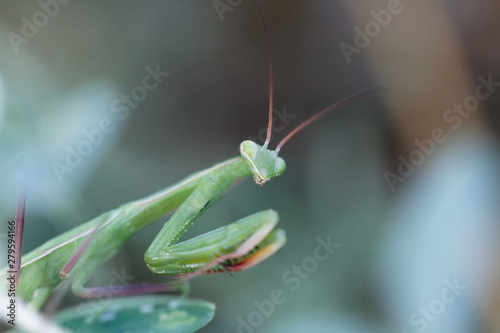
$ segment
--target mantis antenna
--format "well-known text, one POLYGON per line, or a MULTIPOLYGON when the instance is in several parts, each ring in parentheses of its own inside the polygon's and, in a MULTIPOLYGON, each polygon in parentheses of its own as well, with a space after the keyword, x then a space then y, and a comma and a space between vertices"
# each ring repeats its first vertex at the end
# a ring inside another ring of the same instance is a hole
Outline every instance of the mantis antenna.
MULTIPOLYGON (((346 103, 350 101, 372 93, 375 93, 384 90, 385 86, 381 85, 377 85, 357 92, 333 104, 302 123, 293 130, 277 144, 276 152, 278 153, 285 143, 300 131, 312 123, 319 119, 346 103)), ((266 139, 263 148, 267 148, 270 142, 272 134, 273 108, 273 70, 272 53, 270 32, 267 15, 258 0, 252 0, 257 7, 261 14, 265 30, 267 48, 268 58, 269 84, 269 100, 268 123, 266 139)))
POLYGON ((382 91, 385 89, 385 85, 376 85, 363 90, 357 92, 335 103, 311 117, 298 126, 294 129, 284 138, 279 142, 276 148, 276 152, 279 152, 280 150, 287 141, 300 131, 312 123, 319 119, 346 103, 354 99, 356 99, 366 95, 382 91))
POLYGON ((269 114, 266 140, 263 146, 266 149, 271 139, 272 132, 273 110, 273 76, 272 53, 270 36, 269 27, 267 16, 261 5, 257 0, 253 0, 253 1, 259 10, 261 14, 264 25, 265 31, 267 48, 268 58, 269 83, 269 114))

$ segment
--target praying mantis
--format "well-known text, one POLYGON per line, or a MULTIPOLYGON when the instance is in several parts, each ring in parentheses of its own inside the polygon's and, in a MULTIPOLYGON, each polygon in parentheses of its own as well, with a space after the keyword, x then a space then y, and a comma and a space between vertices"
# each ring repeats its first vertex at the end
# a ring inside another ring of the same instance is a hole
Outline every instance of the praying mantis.
MULTIPOLYGON (((144 258, 149 269, 156 274, 180 276, 182 281, 207 273, 242 271, 256 265, 270 257, 286 244, 285 231, 277 228, 278 214, 273 210, 260 211, 223 227, 183 242, 177 243, 186 230, 204 213, 219 201, 230 188, 240 180, 251 176, 256 184, 261 186, 271 179, 282 174, 286 167, 285 162, 278 154, 286 142, 305 127, 351 100, 380 90, 379 86, 369 88, 356 93, 326 108, 294 129, 273 149, 269 148, 272 133, 273 111, 273 87, 272 58, 269 27, 263 10, 258 6, 264 18, 268 53, 269 79, 269 102, 267 136, 263 146, 247 139, 239 145, 240 156, 231 158, 204 170, 199 171, 168 187, 145 198, 124 204, 50 240, 21 258, 15 258, 19 266, 18 291, 22 298, 38 309, 42 307, 55 289, 66 278, 71 276, 71 291, 78 296, 92 298, 102 297, 104 289, 100 287, 88 288, 85 284, 101 263, 113 254, 131 237, 145 227, 172 213, 145 253, 144 258)), ((182 288, 175 284, 131 285, 119 288, 105 287, 106 295, 131 295, 176 290, 182 288)), ((16 218, 16 226, 23 222, 16 218)), ((6 274, 6 268, 0 274, 6 274)), ((19 209, 24 209, 24 204, 19 209)))

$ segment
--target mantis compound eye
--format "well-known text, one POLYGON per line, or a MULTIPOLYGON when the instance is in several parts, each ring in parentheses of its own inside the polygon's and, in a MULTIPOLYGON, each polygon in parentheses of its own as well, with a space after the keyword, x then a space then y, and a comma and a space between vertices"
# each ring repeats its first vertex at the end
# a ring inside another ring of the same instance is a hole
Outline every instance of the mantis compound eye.
POLYGON ((246 140, 241 143, 240 148, 240 153, 244 156, 246 155, 249 159, 254 160, 257 156, 257 152, 258 154, 259 147, 257 144, 250 140, 246 140))
POLYGON ((278 176, 282 174, 285 170, 286 169, 286 165, 285 161, 281 157, 277 157, 275 164, 275 172, 276 176, 278 176))

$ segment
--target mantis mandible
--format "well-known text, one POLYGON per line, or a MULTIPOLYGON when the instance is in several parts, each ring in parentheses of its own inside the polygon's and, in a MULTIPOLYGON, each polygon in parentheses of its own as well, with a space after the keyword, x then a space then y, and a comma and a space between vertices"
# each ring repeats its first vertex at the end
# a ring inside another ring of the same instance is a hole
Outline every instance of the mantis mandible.
MULTIPOLYGON (((273 90, 272 57, 269 28, 265 14, 258 5, 263 17, 267 43, 269 74, 269 106, 267 136, 263 146, 249 140, 243 141, 239 147, 240 155, 193 174, 175 184, 145 198, 122 205, 54 238, 22 257, 18 287, 19 294, 36 308, 40 308, 65 277, 72 275, 71 288, 74 294, 83 297, 100 297, 103 293, 103 288, 86 288, 85 283, 102 262, 116 251, 133 235, 145 227, 165 216, 174 212, 149 247, 144 256, 148 268, 155 274, 182 275, 188 278, 205 273, 244 270, 261 262, 272 255, 286 243, 285 231, 276 228, 279 214, 272 210, 264 210, 212 231, 181 243, 176 243, 184 233, 201 215, 222 198, 228 189, 241 179, 252 176, 255 183, 261 186, 272 178, 282 174, 286 166, 284 161, 278 154, 285 143, 299 131, 348 101, 380 90, 379 86, 360 91, 328 107, 294 129, 273 150, 268 148, 271 138, 273 114, 273 90)), ((115 294, 110 286, 105 288, 107 294, 128 295, 171 290, 176 289, 175 285, 134 285, 117 288, 115 294)))

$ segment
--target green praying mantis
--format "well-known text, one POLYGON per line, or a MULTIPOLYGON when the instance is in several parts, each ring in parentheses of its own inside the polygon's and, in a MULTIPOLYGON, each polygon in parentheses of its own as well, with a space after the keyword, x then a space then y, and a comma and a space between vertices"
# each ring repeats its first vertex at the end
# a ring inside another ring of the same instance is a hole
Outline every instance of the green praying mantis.
MULTIPOLYGON (((183 242, 177 243, 186 230, 205 212, 220 200, 228 190, 241 179, 252 176, 255 183, 261 186, 272 178, 282 174, 286 167, 285 161, 277 155, 285 143, 299 131, 352 99, 379 91, 381 87, 377 86, 360 91, 326 108, 291 131, 273 150, 269 148, 272 132, 273 110, 273 89, 272 58, 269 29, 265 15, 259 7, 264 17, 268 54, 269 76, 269 106, 267 136, 263 146, 247 139, 239 145, 240 155, 193 174, 175 184, 145 198, 124 204, 52 239, 22 257, 14 258, 19 268, 18 291, 22 298, 38 309, 42 307, 58 285, 68 276, 72 277, 71 286, 72 292, 78 296, 96 298, 102 295, 104 289, 99 287, 89 288, 84 285, 100 264, 114 253, 133 235, 152 223, 173 213, 146 251, 144 258, 149 269, 156 274, 181 276, 182 281, 206 273, 241 271, 251 267, 270 257, 287 242, 284 230, 275 228, 278 222, 278 214, 272 210, 260 211, 223 227, 183 242)), ((106 295, 129 295, 178 290, 178 285, 174 284, 132 285, 118 288, 106 287, 106 295)), ((17 230, 23 227, 22 217, 16 219, 17 230)), ((24 201, 17 209, 24 210, 24 201)), ((7 267, 0 274, 7 274, 7 267)))

